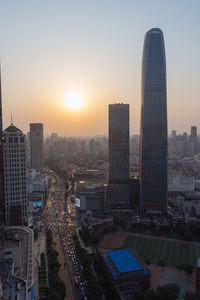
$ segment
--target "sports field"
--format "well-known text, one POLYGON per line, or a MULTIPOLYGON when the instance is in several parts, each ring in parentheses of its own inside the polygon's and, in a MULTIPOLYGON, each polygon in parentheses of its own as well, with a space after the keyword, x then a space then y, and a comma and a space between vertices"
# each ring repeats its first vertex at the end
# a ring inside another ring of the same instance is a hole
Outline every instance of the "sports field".
POLYGON ((128 236, 122 246, 124 248, 132 248, 142 257, 144 261, 150 259, 152 264, 158 264, 159 261, 165 261, 168 267, 176 268, 177 265, 183 264, 185 265, 190 264, 196 267, 197 259, 200 255, 200 245, 175 241, 158 239, 156 238, 150 238, 142 236, 128 236))

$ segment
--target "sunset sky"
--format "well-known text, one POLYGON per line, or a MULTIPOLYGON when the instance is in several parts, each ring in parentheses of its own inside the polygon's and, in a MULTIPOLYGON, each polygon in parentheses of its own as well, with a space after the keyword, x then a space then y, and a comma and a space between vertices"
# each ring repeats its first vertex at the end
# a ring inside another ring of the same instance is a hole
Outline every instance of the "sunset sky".
POLYGON ((200 133, 200 0, 69 0, 0 0, 0 53, 2 80, 3 116, 4 129, 10 124, 10 117, 12 113, 14 124, 26 133, 29 129, 29 122, 40 122, 44 124, 45 135, 55 132, 64 136, 86 136, 100 134, 107 134, 108 114, 108 104, 117 102, 130 104, 131 117, 130 128, 132 133, 138 133, 140 120, 140 86, 142 51, 145 33, 152 27, 158 27, 162 29, 164 34, 166 51, 168 96, 168 122, 169 132, 173 129, 177 129, 178 133, 189 132, 191 125, 197 125, 200 133), (84 100, 83 108, 75 110, 69 109, 66 105, 66 98, 69 93, 79 93, 84 100))

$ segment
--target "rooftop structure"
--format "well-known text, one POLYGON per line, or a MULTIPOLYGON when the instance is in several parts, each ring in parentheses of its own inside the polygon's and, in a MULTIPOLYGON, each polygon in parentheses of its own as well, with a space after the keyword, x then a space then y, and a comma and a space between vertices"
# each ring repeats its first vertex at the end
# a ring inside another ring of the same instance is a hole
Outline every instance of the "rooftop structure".
POLYGON ((200 258, 198 258, 197 263, 197 267, 200 268, 200 258))
POLYGON ((136 275, 141 274, 145 274, 148 272, 145 268, 131 251, 127 249, 123 249, 121 250, 109 251, 108 254, 107 258, 105 258, 105 261, 115 280, 125 276, 127 277, 130 276, 134 276, 134 271, 136 275))
MULTIPOLYGON (((8 300, 11 293, 14 299, 14 295, 19 295, 22 297, 19 299, 32 299, 34 292, 34 246, 33 248, 34 240, 33 231, 27 227, 19 226, 8 226, 4 229, 6 229, 5 253, 6 265, 6 273, 2 281, 4 299, 8 300), (16 290, 16 286, 19 282, 19 288, 16 290)), ((0 269, 0 274, 2 274, 1 271, 0 269)))
POLYGON ((105 180, 106 176, 106 174, 105 170, 94 169, 90 169, 80 168, 79 169, 73 170, 73 177, 77 180, 91 180, 89 181, 96 180, 105 180))
POLYGON ((81 181, 76 185, 75 194, 76 192, 75 201, 75 206, 79 207, 82 210, 86 210, 84 211, 90 210, 95 211, 101 214, 103 214, 105 211, 107 207, 106 208, 107 193, 106 195, 107 190, 106 189, 107 185, 105 184, 105 180, 104 182, 100 182, 94 183, 94 181, 90 182, 86 181, 81 181))
POLYGON ((109 280, 115 290, 118 294, 121 299, 132 299, 134 292, 148 290, 150 287, 150 271, 147 267, 143 261, 136 252, 132 249, 110 250, 106 248, 98 247, 98 254, 97 258, 100 264, 104 269, 109 280))
POLYGON ((195 180, 194 176, 182 176, 178 175, 176 176, 169 176, 168 179, 168 192, 193 192, 195 189, 195 180))
POLYGON ((83 226, 84 226, 89 230, 93 231, 94 232, 102 232, 106 229, 108 228, 112 228, 113 224, 113 217, 103 216, 103 215, 92 217, 92 211, 90 215, 88 212, 90 211, 87 211, 86 214, 82 215, 82 222, 83 226))

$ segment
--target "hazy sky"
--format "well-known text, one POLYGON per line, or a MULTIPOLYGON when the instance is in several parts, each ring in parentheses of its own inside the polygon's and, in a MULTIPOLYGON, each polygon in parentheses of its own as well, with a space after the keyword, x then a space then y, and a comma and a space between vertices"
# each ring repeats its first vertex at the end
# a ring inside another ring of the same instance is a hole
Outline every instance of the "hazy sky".
POLYGON ((197 125, 200 133, 200 0, 76 0, 0 0, 0 53, 2 73, 3 114, 4 128, 9 125, 11 112, 13 116, 13 123, 25 132, 29 130, 29 122, 44 122, 45 135, 54 132, 65 136, 107 134, 108 103, 122 102, 130 104, 131 118, 130 127, 132 133, 138 133, 140 118, 140 86, 142 51, 145 32, 154 27, 159 27, 163 30, 166 50, 168 87, 168 123, 169 131, 176 128, 178 132, 189 131, 191 125, 197 125), (75 91, 81 94, 85 100, 84 108, 79 111, 69 111, 64 104, 64 98, 70 91, 75 91))

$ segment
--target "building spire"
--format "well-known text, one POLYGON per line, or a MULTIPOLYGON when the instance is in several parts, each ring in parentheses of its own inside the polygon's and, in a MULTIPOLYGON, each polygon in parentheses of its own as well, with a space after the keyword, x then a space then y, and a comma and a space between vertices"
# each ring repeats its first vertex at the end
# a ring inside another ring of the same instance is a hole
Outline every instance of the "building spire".
POLYGON ((12 113, 11 116, 11 125, 13 125, 12 113))

